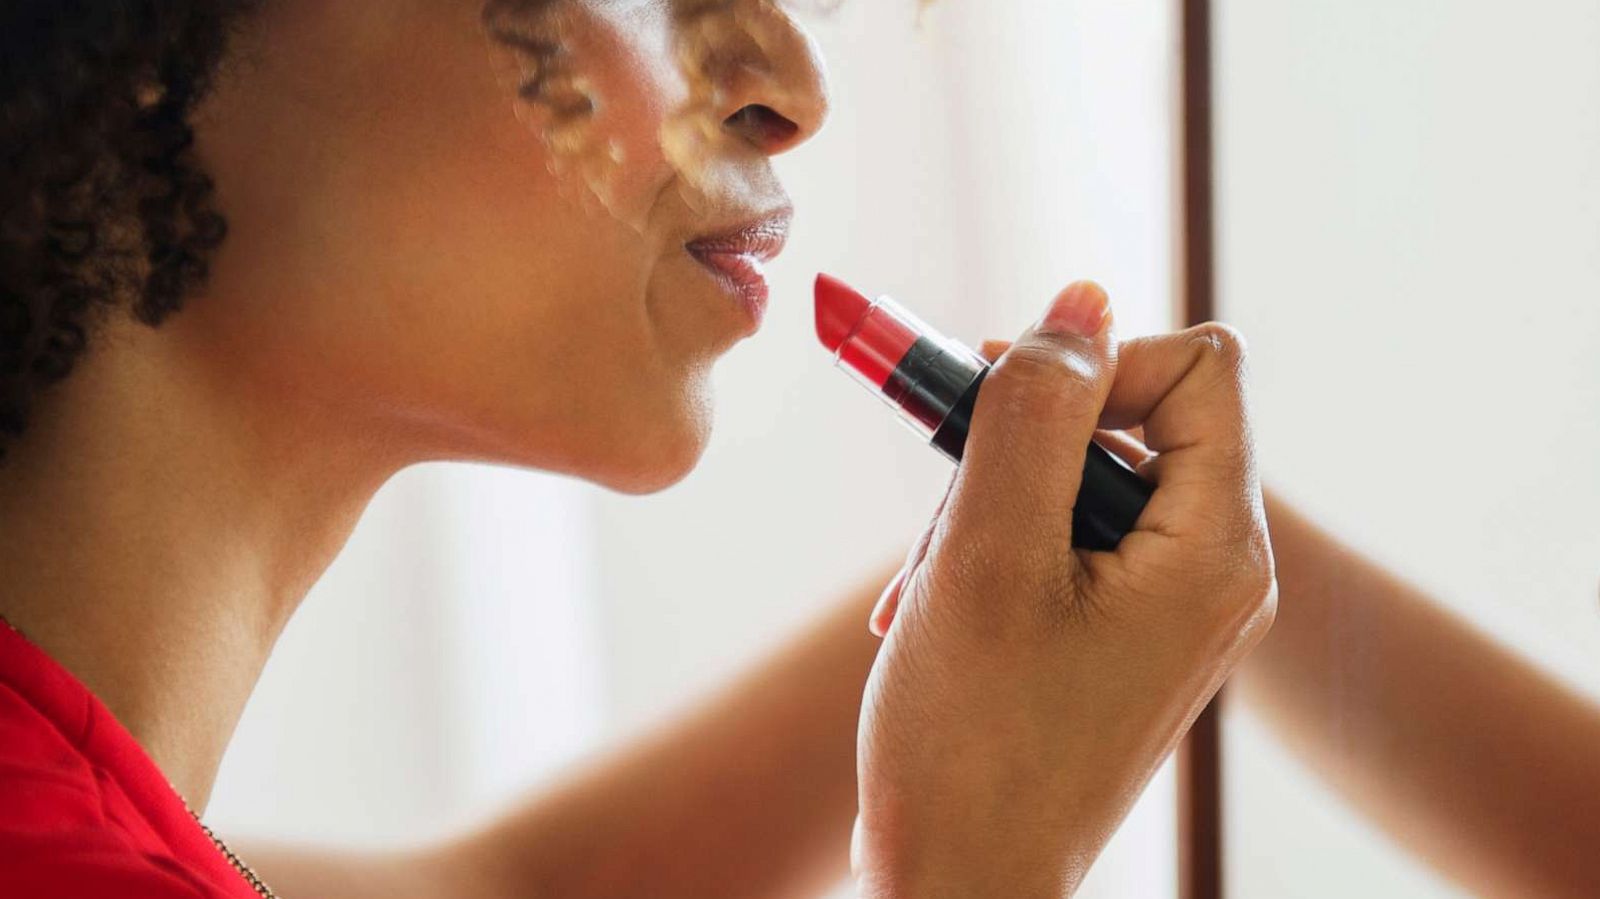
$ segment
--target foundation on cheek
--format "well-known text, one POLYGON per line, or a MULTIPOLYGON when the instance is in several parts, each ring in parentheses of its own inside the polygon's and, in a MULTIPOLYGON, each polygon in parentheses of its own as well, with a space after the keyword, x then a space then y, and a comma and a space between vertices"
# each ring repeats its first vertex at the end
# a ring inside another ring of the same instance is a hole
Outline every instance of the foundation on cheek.
MULTIPOLYGON (((615 134, 625 124, 607 120, 616 110, 597 88, 591 67, 602 63, 585 57, 584 46, 604 17, 580 0, 488 0, 482 15, 500 81, 515 95, 516 116, 537 136, 545 149, 547 166, 564 187, 640 231, 646 211, 624 209, 623 179, 628 166, 652 165, 652 159, 630 159, 615 134)), ((737 140, 724 125, 731 111, 730 92, 759 78, 759 103, 781 110, 797 97, 787 96, 784 79, 772 76, 774 68, 800 37, 786 7, 775 0, 671 0, 664 23, 679 81, 661 88, 681 96, 662 120, 658 136, 658 154, 673 171, 676 188, 689 208, 699 211, 738 188, 721 180, 736 176, 738 166, 724 166, 730 157, 728 140, 737 140)), ((802 5, 822 11, 836 6, 838 0, 817 0, 802 5)))
POLYGON ((642 228, 621 206, 620 175, 626 159, 620 140, 607 133, 604 100, 585 69, 582 48, 582 11, 569 0, 488 0, 481 15, 489 41, 491 61, 498 79, 512 96, 515 116, 544 144, 546 166, 571 199, 584 203, 593 202, 615 218, 642 228))

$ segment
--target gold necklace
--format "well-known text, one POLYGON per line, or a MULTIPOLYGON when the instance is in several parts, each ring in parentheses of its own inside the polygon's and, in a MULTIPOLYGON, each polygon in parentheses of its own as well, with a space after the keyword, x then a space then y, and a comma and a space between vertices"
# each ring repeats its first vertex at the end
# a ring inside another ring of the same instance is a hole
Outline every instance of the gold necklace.
MULTIPOLYGON (((277 899, 276 895, 267 884, 224 843, 202 820, 172 784, 168 780, 168 786, 179 800, 200 829, 237 872, 241 875, 257 894, 265 899, 277 899)), ((32 642, 23 632, 2 615, 0 622, 24 640, 32 642)))
POLYGON ((214 833, 184 801, 184 806, 196 823, 219 851, 262 899, 277 899, 276 895, 267 884, 214 833))

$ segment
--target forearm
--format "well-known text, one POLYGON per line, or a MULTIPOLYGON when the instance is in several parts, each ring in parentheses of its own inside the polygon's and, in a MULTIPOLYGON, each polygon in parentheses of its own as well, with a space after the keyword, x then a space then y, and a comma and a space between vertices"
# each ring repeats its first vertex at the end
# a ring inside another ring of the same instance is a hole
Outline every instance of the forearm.
POLYGON ((765 897, 814 895, 847 873, 849 837, 856 806, 855 739, 862 689, 879 644, 864 626, 881 580, 864 586, 799 639, 720 696, 626 752, 602 762, 452 848, 458 862, 496 895, 538 897, 765 897))
POLYGON ((1281 597, 1276 625, 1236 678, 1241 690, 1315 768, 1399 840, 1471 888, 1490 894, 1600 895, 1600 735, 1600 711, 1481 634, 1416 589, 1343 546, 1274 496, 1268 496, 1268 516, 1277 563, 1281 597))

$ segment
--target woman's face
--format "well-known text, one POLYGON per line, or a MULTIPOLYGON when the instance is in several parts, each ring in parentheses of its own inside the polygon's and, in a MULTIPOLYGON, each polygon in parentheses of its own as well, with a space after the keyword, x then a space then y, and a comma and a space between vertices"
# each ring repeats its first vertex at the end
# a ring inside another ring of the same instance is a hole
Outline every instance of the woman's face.
POLYGON ((824 81, 814 47, 785 11, 768 0, 489 0, 267 0, 237 38, 231 61, 197 120, 198 148, 231 226, 205 293, 171 322, 200 359, 269 415, 301 415, 403 448, 408 458, 471 458, 534 466, 581 475, 623 490, 652 490, 682 477, 700 456, 709 426, 707 375, 713 360, 758 326, 765 300, 758 262, 781 247, 790 207, 768 159, 814 134, 826 112, 824 81))

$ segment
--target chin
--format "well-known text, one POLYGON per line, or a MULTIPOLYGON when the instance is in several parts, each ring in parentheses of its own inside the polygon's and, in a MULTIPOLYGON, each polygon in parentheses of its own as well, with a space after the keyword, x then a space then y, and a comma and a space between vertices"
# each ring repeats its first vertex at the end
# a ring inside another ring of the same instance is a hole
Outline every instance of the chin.
POLYGON ((699 392, 683 398, 681 406, 670 411, 655 409, 656 414, 646 419, 636 418, 628 423, 628 429, 603 443, 611 449, 601 458, 591 459, 585 478, 611 490, 630 495, 643 495, 658 492, 679 483, 693 471, 703 456, 710 439, 712 416, 710 399, 699 392))
POLYGON ((631 448, 625 456, 616 460, 603 471, 597 473, 591 480, 611 490, 630 495, 646 495, 664 490, 680 482, 692 472, 703 456, 709 435, 685 431, 677 435, 671 441, 643 443, 631 448))
POLYGON ((711 432, 713 406, 707 366, 696 365, 668 371, 652 370, 639 377, 629 371, 624 378, 604 377, 573 389, 567 400, 528 408, 498 403, 433 438, 444 442, 429 458, 467 460, 549 472, 584 480, 620 493, 638 495, 658 492, 679 483, 693 471, 705 453, 711 432))

